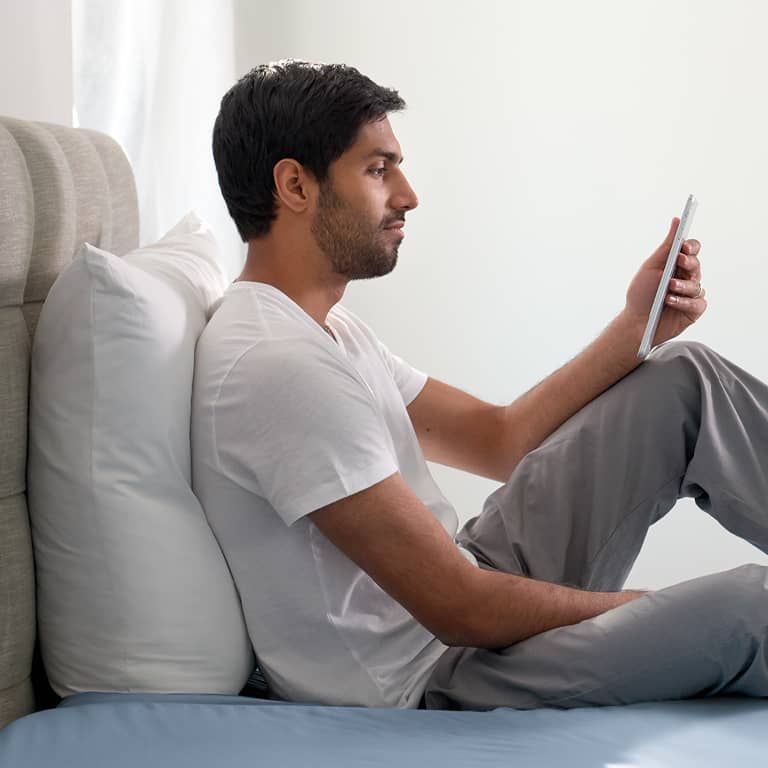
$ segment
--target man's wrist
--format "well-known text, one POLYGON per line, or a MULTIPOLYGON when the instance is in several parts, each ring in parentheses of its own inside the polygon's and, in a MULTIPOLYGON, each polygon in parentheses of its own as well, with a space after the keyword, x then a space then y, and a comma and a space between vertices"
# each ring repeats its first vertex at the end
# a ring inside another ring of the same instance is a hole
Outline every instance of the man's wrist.
POLYGON ((622 590, 621 592, 611 593, 606 593, 608 596, 608 610, 619 607, 640 598, 644 597, 648 592, 637 590, 622 590))
POLYGON ((641 361, 637 356, 645 326, 643 321, 629 314, 626 310, 622 310, 607 327, 603 334, 607 342, 607 348, 611 350, 612 355, 617 363, 623 368, 624 374, 628 373, 636 367, 641 361))
POLYGON ((638 317, 630 313, 627 309, 623 309, 615 318, 612 324, 616 326, 617 332, 624 341, 625 344, 636 352, 640 345, 647 321, 647 317, 645 318, 638 317))

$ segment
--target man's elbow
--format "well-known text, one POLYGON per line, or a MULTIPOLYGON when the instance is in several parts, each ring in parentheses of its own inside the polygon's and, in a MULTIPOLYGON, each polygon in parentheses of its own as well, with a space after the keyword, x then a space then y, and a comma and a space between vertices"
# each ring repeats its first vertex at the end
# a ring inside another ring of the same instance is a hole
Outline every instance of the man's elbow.
POLYGON ((505 631, 501 631, 501 627, 494 627, 487 617, 481 616, 467 616, 465 620, 452 622, 441 628, 440 632, 434 635, 445 645, 451 647, 468 647, 492 649, 507 646, 525 639, 535 633, 511 631, 509 627, 504 627, 505 631))
POLYGON ((466 631, 462 628, 457 627, 456 629, 451 628, 436 635, 437 639, 443 644, 449 647, 478 647, 474 641, 472 633, 466 631))
MULTIPOLYGON (((539 631, 530 625, 516 608, 516 604, 525 600, 525 596, 517 594, 519 601, 499 599, 499 591, 503 592, 504 584, 499 582, 517 581, 519 577, 499 574, 474 568, 464 588, 455 590, 449 610, 444 610, 433 624, 432 632, 444 644, 450 647, 470 647, 491 649, 508 646, 526 639, 539 631)), ((529 580, 519 579, 523 583, 529 580)))
POLYGON ((473 619, 474 617, 465 615, 444 623, 439 627, 437 632, 433 631, 438 640, 448 647, 490 647, 488 628, 481 622, 473 619))
POLYGON ((481 605, 477 599, 469 596, 471 592, 457 589, 452 600, 441 609, 437 614, 433 614, 425 625, 444 645, 451 647, 483 647, 488 634, 487 619, 481 605))

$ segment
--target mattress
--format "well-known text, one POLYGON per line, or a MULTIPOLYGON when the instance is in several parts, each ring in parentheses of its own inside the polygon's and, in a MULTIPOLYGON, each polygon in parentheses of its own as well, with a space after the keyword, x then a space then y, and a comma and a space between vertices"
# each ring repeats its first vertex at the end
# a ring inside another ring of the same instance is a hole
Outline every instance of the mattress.
POLYGON ((588 709, 468 712, 347 708, 288 704, 235 696, 195 695, 89 694, 72 696, 55 709, 28 715, 0 731, 0 767, 5 768, 50 768, 61 765, 82 768, 197 768, 276 765, 286 768, 317 766, 337 768, 505 766, 632 768, 762 766, 768 762, 768 701, 730 697, 588 709))

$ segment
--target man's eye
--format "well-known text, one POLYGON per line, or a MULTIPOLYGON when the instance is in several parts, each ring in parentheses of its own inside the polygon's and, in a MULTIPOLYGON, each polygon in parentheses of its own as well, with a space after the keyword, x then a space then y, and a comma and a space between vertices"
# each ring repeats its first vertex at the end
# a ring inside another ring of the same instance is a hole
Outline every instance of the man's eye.
POLYGON ((373 175, 378 176, 383 176, 383 175, 386 170, 387 169, 383 166, 379 167, 377 167, 370 169, 370 171, 373 175))

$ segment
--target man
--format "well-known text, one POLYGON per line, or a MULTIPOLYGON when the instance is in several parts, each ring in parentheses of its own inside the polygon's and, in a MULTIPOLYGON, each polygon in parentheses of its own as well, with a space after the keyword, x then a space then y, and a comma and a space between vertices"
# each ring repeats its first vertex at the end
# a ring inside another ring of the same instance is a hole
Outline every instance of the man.
MULTIPOLYGON (((275 696, 292 700, 366 706, 483 708, 597 705, 730 692, 768 695, 768 570, 752 565, 645 594, 621 589, 649 526, 686 495, 732 531, 768 551, 768 388, 699 344, 666 344, 640 366, 635 356, 676 223, 630 284, 624 309, 588 349, 509 406, 491 405, 418 372, 385 348, 365 324, 339 304, 348 281, 383 276, 395 268, 407 214, 419 203, 401 168, 402 152, 386 115, 405 106, 401 98, 348 67, 289 61, 255 68, 224 96, 214 130, 213 148, 222 193, 248 250, 246 263, 199 340, 193 408, 194 485, 237 583, 252 643, 275 696), (503 482, 481 512, 457 534, 457 515, 433 481, 424 458, 503 482)), ((696 240, 683 244, 655 344, 670 340, 698 319, 706 307, 696 240)))

